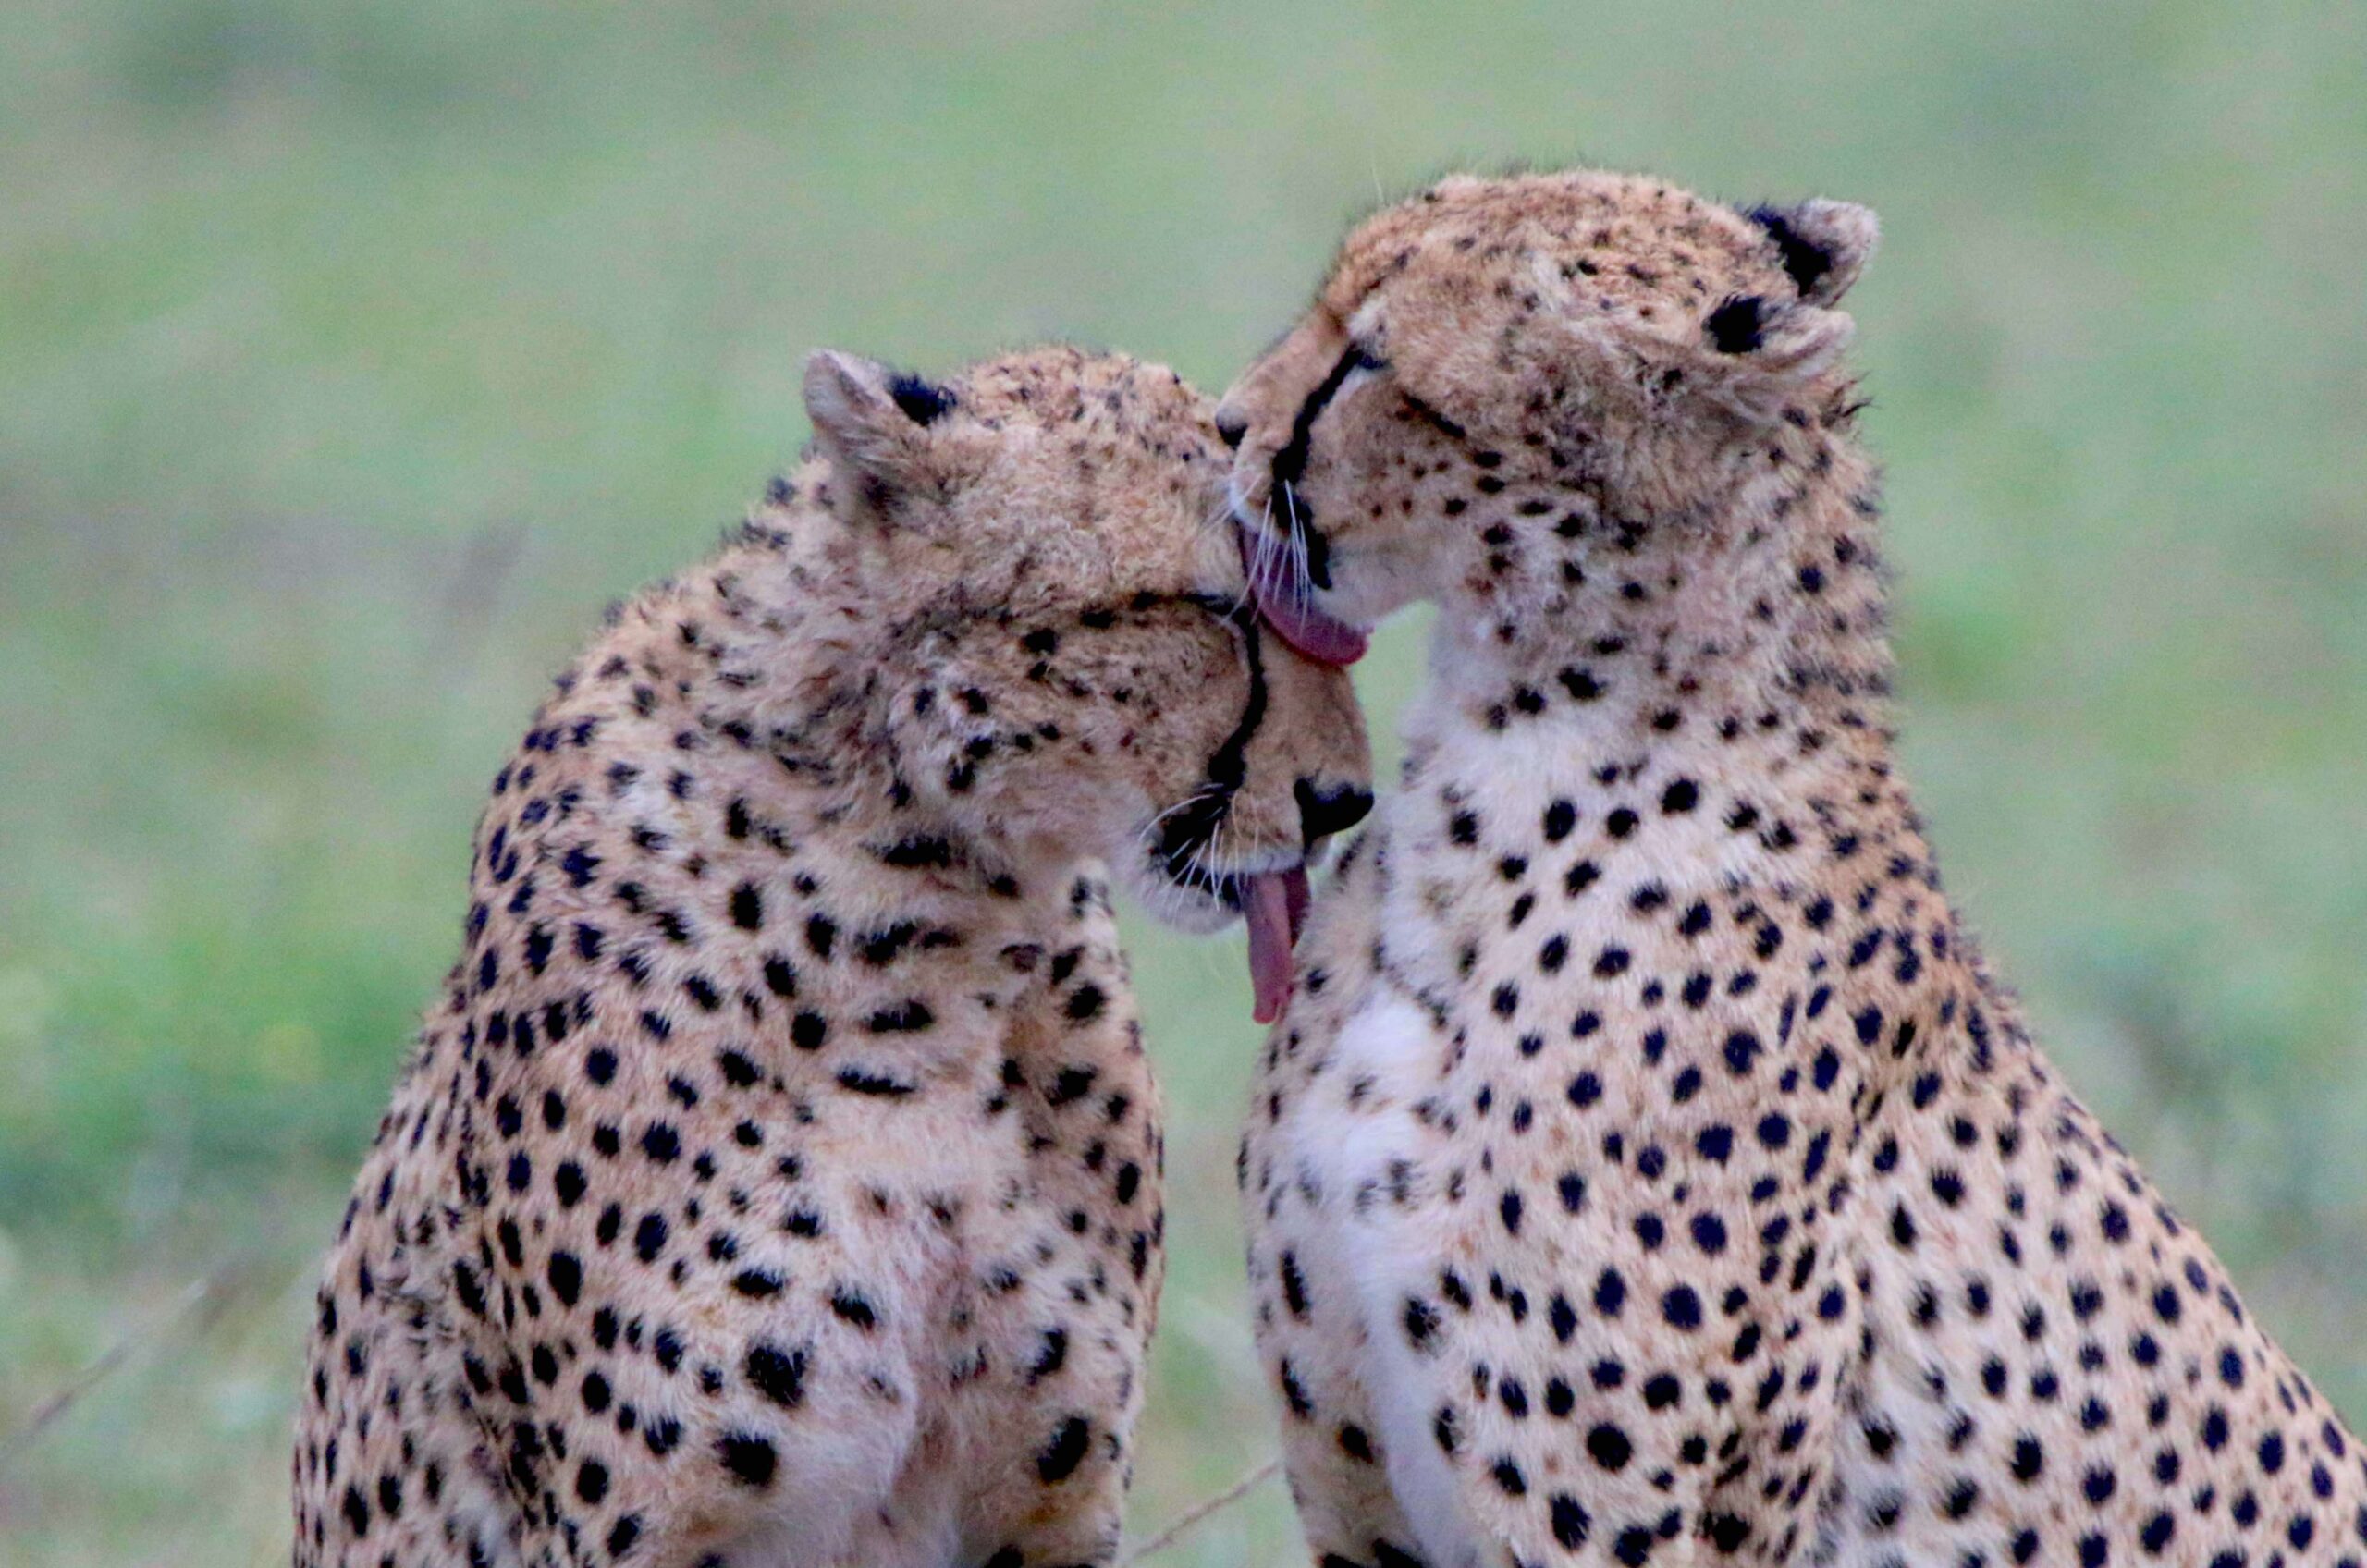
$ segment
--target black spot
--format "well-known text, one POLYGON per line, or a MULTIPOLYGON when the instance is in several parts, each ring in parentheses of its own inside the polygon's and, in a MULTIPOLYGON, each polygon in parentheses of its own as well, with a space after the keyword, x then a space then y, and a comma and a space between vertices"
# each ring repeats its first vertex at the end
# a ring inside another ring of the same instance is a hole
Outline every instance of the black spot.
POLYGON ((865 1027, 872 1034, 914 1033, 925 1031, 933 1026, 935 1020, 931 1009, 916 998, 910 998, 894 1007, 876 1011, 866 1019, 865 1027))
POLYGON ((1087 1452, 1090 1435, 1090 1425, 1083 1416, 1071 1416, 1064 1421, 1037 1456, 1036 1466, 1040 1479, 1048 1485, 1063 1481, 1074 1472, 1087 1452))
POLYGON ((744 1484, 760 1488, 769 1485, 777 1469, 778 1457, 774 1445, 765 1438, 741 1433, 726 1433, 717 1439, 717 1450, 718 1459, 725 1468, 744 1484))
POLYGON ((784 1352, 772 1344, 761 1342, 750 1348, 743 1361, 742 1373, 749 1384, 766 1398, 789 1409, 801 1405, 806 1360, 803 1349, 784 1352))
POLYGON ((853 1067, 840 1069, 835 1080, 841 1088, 855 1094, 886 1098, 901 1098, 915 1093, 915 1085, 883 1074, 871 1072, 853 1067))
POLYGON ((1565 1493, 1556 1493, 1551 1501, 1551 1524, 1555 1539, 1564 1550, 1576 1550, 1588 1537, 1591 1521, 1587 1510, 1573 1497, 1565 1493))
POLYGON ((609 1481, 609 1474, 607 1466, 595 1460, 586 1459, 579 1468, 576 1484, 577 1496, 585 1503, 597 1505, 606 1495, 609 1481))
POLYGON ((879 852, 884 864, 900 868, 946 868, 953 864, 953 843, 941 836, 915 835, 898 841, 879 852))
POLYGON ((1308 1301, 1304 1276, 1292 1251, 1284 1250, 1279 1256, 1278 1268, 1286 1305, 1294 1317, 1304 1321, 1307 1316, 1308 1301))
POLYGON ((664 1218, 653 1212, 644 1215, 636 1226, 635 1245, 637 1255, 644 1263, 651 1262, 664 1250, 668 1235, 668 1227, 664 1218))
POLYGON ((1440 1320, 1437 1310, 1428 1303, 1417 1297, 1409 1297, 1405 1300, 1403 1320, 1408 1341, 1417 1349, 1425 1347, 1438 1328, 1440 1320))

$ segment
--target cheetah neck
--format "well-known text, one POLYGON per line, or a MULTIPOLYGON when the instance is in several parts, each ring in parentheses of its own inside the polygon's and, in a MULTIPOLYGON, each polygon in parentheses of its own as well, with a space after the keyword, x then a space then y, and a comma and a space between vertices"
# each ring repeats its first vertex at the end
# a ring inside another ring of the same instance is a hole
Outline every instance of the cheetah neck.
POLYGON ((984 837, 913 788, 895 719, 893 639, 913 619, 912 606, 886 601, 853 537, 828 504, 828 466, 815 461, 782 482, 734 540, 702 567, 628 604, 604 649, 609 669, 621 660, 661 719, 682 723, 676 745, 735 754, 764 782, 750 809, 767 819, 754 831, 921 874, 935 900, 1008 901, 1015 886, 1065 886, 1083 861, 1073 855, 984 837))
POLYGON ((1874 477, 1870 463, 1839 433, 1790 427, 1741 468, 1721 507, 1617 517, 1576 484, 1548 472, 1513 480, 1498 497, 1502 516, 1485 532, 1488 557, 1441 599, 1428 684, 1408 739, 1418 749, 1425 736, 1495 737, 1531 754, 1539 765, 1583 778, 1681 755, 1771 778, 1816 776, 1888 758, 1892 668, 1874 477))
POLYGON ((1624 897, 1647 885, 1705 896, 1755 889, 1798 896, 1819 854, 1836 842, 1879 845, 1919 866, 1929 860, 1891 762, 1888 652, 1870 479, 1862 462, 1834 461, 1806 489, 1745 488, 1723 516, 1686 520, 1631 554, 1580 537, 1585 582, 1562 586, 1547 614, 1508 627, 1504 594, 1448 600, 1435 627, 1428 682, 1405 718, 1405 786, 1392 804, 1392 926, 1425 926, 1426 986, 1453 986, 1458 956, 1492 939, 1478 911, 1494 909, 1500 889, 1549 869, 1529 864, 1542 838, 1553 877, 1589 857, 1624 897))

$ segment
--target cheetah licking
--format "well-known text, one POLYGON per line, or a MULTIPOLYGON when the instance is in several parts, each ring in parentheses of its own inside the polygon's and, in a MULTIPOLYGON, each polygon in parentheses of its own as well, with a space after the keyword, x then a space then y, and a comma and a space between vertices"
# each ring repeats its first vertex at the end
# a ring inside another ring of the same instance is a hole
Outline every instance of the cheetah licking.
POLYGON ((1317 656, 1353 659, 1374 620, 1414 599, 1440 606, 1429 685, 1408 720, 1405 778, 1317 902, 1287 1013, 1265 1053, 1241 1162, 1258 1332, 1306 1536, 1325 1568, 1723 1562, 1929 1568, 2161 1563, 2230 1568, 2367 1562, 2367 1452, 2241 1305, 2221 1266, 2062 1084, 1959 925, 1895 767, 1875 473, 1855 438, 1844 297, 1874 247, 1872 214, 1838 202, 1739 213, 1648 179, 1588 173, 1444 183, 1353 234, 1312 311, 1226 398, 1218 426, 1238 451, 1233 489, 1270 622, 1317 656))
POLYGON ((838 355, 816 356, 805 386, 820 447, 717 557, 632 602, 567 674, 499 778, 477 836, 464 946, 365 1161, 322 1285, 294 1458, 297 1564, 651 1564, 1046 1568, 1111 1561, 1162 1265, 1159 1109, 1111 919, 1103 865, 1167 919, 1208 930, 1249 904, 1259 967, 1285 973, 1291 884, 1311 844, 1369 803, 1361 730, 1345 679, 1260 634, 1221 508, 1222 460, 1204 401, 1164 370, 1055 349, 990 361, 942 387, 838 355))

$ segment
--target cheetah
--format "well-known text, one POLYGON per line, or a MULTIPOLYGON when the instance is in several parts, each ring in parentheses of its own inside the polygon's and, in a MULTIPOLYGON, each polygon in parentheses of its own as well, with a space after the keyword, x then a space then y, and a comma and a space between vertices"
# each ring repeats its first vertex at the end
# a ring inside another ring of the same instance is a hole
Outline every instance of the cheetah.
POLYGON ((2165 1563, 2213 1568, 2367 1562, 2367 1452, 2241 1305, 2224 1269, 2060 1080, 1948 903, 1895 753, 1876 474, 1857 438, 1844 298, 1876 244, 1873 214, 1832 200, 1739 212, 1648 178, 1583 173, 1449 180, 1355 229, 1311 309, 1220 406, 1236 505, 1270 623, 1317 657, 1353 660, 1375 620, 1414 599, 1439 606, 1429 683, 1408 716, 1404 778, 1316 901, 1286 1015, 1265 1050, 1240 1162, 1257 1332, 1306 1537, 1323 1568, 1737 1562, 1947 1568, 2165 1563))
POLYGON ((1110 913, 1112 878, 1171 924, 1211 930, 1248 906, 1257 962, 1287 982, 1287 925, 1306 855, 1370 804, 1362 730, 1346 678, 1261 636, 1222 501, 1224 465, 1205 399, 1163 368, 1050 349, 994 360, 942 386, 825 352, 804 377, 817 447, 716 557, 627 605, 566 674, 497 778, 475 839, 464 943, 362 1167, 320 1287, 293 1460, 296 1563, 1043 1568, 1111 1561, 1162 1268, 1161 1114, 1110 913))

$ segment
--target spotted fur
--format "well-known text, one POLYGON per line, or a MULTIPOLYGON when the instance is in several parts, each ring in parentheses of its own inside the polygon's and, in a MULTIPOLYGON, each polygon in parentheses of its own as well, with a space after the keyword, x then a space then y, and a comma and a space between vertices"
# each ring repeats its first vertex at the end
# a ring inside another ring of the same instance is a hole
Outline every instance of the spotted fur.
POLYGON ((1225 400, 1237 508, 1260 547, 1306 563, 1299 588, 1330 616, 1364 624, 1415 598, 1441 606, 1430 682, 1410 717, 1404 780, 1318 900, 1290 1009, 1265 1052, 1241 1160, 1257 1328, 1306 1536, 1324 1568, 1736 1562, 1933 1568, 2170 1563, 2212 1568, 2367 1562, 2367 1452, 2242 1305, 2223 1268, 2064 1084, 1966 935, 1895 767, 1875 473, 1856 440, 1841 298, 1873 248, 1872 215, 1835 202, 1744 214, 1649 179, 1583 174, 1448 182, 1352 235, 1313 309, 1225 400))
POLYGON ((1346 682, 1257 633, 1230 533, 1215 528, 1221 465, 1204 403, 1166 371, 1050 349, 998 360, 943 387, 829 354, 810 365, 806 391, 821 447, 718 557, 631 602, 570 670, 498 778, 476 837, 464 944, 363 1166, 321 1286, 294 1458, 297 1564, 909 1564, 915 1568, 1047 1568, 1111 1560, 1163 1261, 1160 1112, 1111 918, 1104 861, 1169 918, 1205 927, 1227 917, 1241 873, 1298 863, 1309 839, 1302 803, 1363 795, 1362 740, 1346 682))

